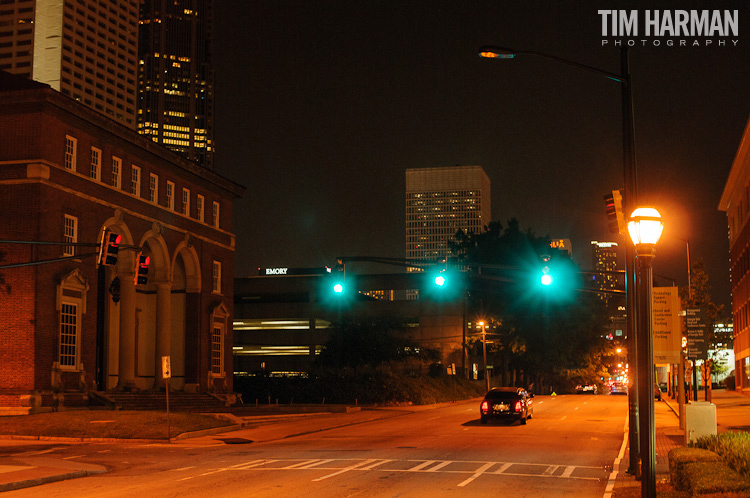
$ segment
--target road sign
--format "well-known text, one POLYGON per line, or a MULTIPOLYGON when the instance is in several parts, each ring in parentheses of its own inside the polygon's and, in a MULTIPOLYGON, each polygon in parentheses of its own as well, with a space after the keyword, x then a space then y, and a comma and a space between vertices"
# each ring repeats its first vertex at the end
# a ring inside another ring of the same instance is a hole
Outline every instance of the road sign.
POLYGON ((681 325, 678 315, 680 304, 677 287, 654 287, 652 293, 652 310, 653 346, 654 363, 658 365, 667 364, 676 364, 680 362, 681 346, 681 325))
POLYGON ((706 312, 706 308, 688 308, 686 311, 686 321, 688 346, 688 359, 691 360, 707 359, 708 344, 707 343, 707 332, 708 326, 706 312))
POLYGON ((162 369, 163 379, 167 379, 171 378, 171 363, 170 356, 162 356, 162 369))

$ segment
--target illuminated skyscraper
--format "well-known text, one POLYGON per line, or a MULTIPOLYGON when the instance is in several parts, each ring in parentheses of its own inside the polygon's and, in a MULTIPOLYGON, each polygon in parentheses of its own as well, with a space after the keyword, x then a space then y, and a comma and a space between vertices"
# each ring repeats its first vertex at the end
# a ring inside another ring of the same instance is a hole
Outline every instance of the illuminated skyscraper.
POLYGON ((124 0, 103 2, 99 0, 1 0, 0 5, 0 69, 50 85, 54 89, 133 129, 136 125, 138 0, 124 0))
POLYGON ((213 92, 214 76, 212 64, 213 34, 213 0, 140 0, 139 53, 138 133, 149 136, 154 141, 209 169, 213 169, 213 92))
POLYGON ((449 252, 449 241, 453 239, 458 230, 478 233, 491 221, 490 180, 481 166, 457 166, 453 167, 406 169, 406 258, 435 260, 447 256, 449 252))
MULTIPOLYGON (((617 250, 618 244, 614 242, 605 242, 591 241, 593 256, 593 269, 602 273, 593 273, 594 284, 594 288, 605 290, 613 290, 617 289, 618 275, 614 273, 608 273, 617 271, 617 250)), ((604 300, 608 301, 608 294, 603 293, 599 296, 604 300)))

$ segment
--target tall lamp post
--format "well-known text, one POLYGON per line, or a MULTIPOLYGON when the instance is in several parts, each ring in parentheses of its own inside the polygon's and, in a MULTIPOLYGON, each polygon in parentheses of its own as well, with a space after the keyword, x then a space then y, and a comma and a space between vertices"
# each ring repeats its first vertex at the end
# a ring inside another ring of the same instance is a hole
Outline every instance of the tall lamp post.
POLYGON ((637 370, 639 401, 639 429, 641 464, 641 497, 656 498, 655 479, 655 436, 654 413, 654 387, 652 309, 652 261, 655 255, 655 246, 659 239, 663 230, 660 212, 653 208, 640 207, 634 210, 628 223, 628 231, 635 247, 638 269, 637 287, 638 303, 638 361, 637 370))
MULTIPOLYGON (((620 51, 621 73, 617 74, 540 52, 532 51, 517 51, 506 47, 482 46, 479 55, 484 58, 499 59, 512 59, 518 56, 536 56, 599 75, 621 84, 624 186, 623 205, 625 213, 630 213, 637 205, 637 173, 635 153, 635 140, 632 99, 632 85, 629 67, 628 47, 622 47, 620 51)), ((638 349, 635 328, 638 310, 634 291, 636 287, 635 258, 633 247, 626 243, 626 307, 627 313, 626 330, 629 342, 628 351, 628 364, 637 365, 637 353, 638 349)), ((637 428, 639 425, 637 411, 637 383, 632 383, 629 392, 628 402, 629 406, 629 467, 628 471, 631 475, 636 474, 639 453, 637 428)))
POLYGON ((483 320, 477 323, 482 327, 482 335, 483 357, 483 362, 484 376, 486 385, 486 389, 489 393, 490 387, 490 381, 488 375, 487 363, 486 342, 486 324, 483 320))

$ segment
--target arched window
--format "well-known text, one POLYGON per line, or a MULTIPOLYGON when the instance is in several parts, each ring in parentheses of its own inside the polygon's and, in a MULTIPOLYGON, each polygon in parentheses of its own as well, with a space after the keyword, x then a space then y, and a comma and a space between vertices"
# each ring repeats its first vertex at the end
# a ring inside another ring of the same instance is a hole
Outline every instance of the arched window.
POLYGON ((82 318, 86 311, 86 294, 90 286, 78 269, 62 278, 57 288, 57 310, 59 314, 59 327, 57 360, 62 370, 69 370, 76 371, 81 369, 81 338, 82 318))

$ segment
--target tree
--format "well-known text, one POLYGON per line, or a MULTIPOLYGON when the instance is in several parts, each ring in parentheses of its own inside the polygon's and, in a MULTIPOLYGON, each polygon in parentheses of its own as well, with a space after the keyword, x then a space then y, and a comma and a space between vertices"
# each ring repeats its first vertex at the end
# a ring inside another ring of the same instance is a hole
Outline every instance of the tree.
POLYGON ((682 301, 683 309, 704 307, 706 310, 707 319, 709 328, 709 344, 714 344, 714 326, 722 320, 723 305, 718 305, 713 302, 710 292, 710 287, 708 274, 706 273, 704 261, 700 258, 691 263, 690 268, 690 286, 680 287, 679 292, 682 301))
MULTIPOLYGON (((512 219, 505 230, 500 222, 491 222, 482 233, 457 233, 452 249, 462 264, 481 274, 474 276, 470 291, 473 313, 485 316, 495 316, 501 325, 493 331, 496 341, 487 356, 498 358, 504 378, 506 372, 524 372, 519 382, 536 382, 538 392, 544 392, 544 385, 565 383, 569 384, 577 379, 591 382, 604 371, 607 352, 607 341, 603 338, 608 318, 604 305, 596 295, 581 292, 582 283, 579 269, 563 251, 550 248, 550 237, 538 237, 530 231, 521 231, 519 221, 512 219), (544 287, 539 282, 543 266, 548 266, 556 279, 552 286, 544 287)), ((510 382, 518 376, 510 375, 510 382)))

